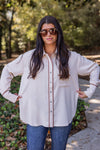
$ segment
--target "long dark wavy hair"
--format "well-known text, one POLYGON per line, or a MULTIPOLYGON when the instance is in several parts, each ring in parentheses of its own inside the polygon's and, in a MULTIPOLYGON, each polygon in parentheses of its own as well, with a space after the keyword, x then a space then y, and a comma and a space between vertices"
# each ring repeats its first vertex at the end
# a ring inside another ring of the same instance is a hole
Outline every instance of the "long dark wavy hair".
POLYGON ((56 59, 60 60, 59 61, 59 73, 60 79, 65 79, 69 77, 69 69, 68 65, 69 55, 70 54, 68 49, 67 48, 67 47, 64 42, 63 33, 60 25, 56 18, 52 16, 44 16, 46 17, 42 18, 38 26, 37 35, 36 44, 36 48, 32 55, 30 62, 30 75, 28 75, 34 79, 36 77, 37 73, 39 70, 43 62, 42 63, 43 51, 44 43, 40 34, 41 28, 44 23, 49 24, 50 24, 50 23, 54 25, 58 32, 57 35, 57 40, 56 44, 57 50, 56 59))

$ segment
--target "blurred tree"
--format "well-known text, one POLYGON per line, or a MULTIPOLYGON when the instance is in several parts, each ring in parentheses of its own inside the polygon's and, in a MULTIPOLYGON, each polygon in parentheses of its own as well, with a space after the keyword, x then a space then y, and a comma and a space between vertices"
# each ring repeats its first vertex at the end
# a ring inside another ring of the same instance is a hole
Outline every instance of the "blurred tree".
POLYGON ((97 46, 99 47, 100 45, 99 38, 100 40, 100 1, 96 0, 91 0, 90 4, 89 2, 85 7, 82 7, 76 11, 75 9, 70 11, 67 10, 67 17, 69 21, 69 22, 66 26, 68 30, 66 32, 66 38, 69 42, 72 47, 76 47, 77 48, 79 47, 84 48, 88 48, 86 49, 97 46))
POLYGON ((3 26, 2 21, 3 23, 2 14, 3 16, 2 11, 0 11, 0 59, 2 59, 1 55, 2 43, 2 34, 3 26))
MULTIPOLYGON (((5 0, 1 0, 0 3, 0 13, 1 11, 0 16, 0 23, 1 21, 0 28, 0 32, 1 30, 0 35, 0 50, 1 52, 2 46, 2 36, 4 36, 6 47, 6 54, 7 58, 11 58, 12 50, 11 42, 12 40, 12 34, 11 36, 12 32, 12 26, 14 22, 13 21, 14 14, 17 10, 19 5, 22 7, 25 2, 26 4, 26 1, 24 0, 19 1, 19 0, 16 1, 12 0, 7 1, 5 0)), ((0 57, 1 57, 1 53, 0 52, 0 57)), ((29 2, 28 3, 29 5, 29 2)))
POLYGON ((77 9, 83 7, 89 3, 93 4, 94 3, 96 2, 92 0, 66 0, 68 1, 64 0, 54 0, 57 1, 61 3, 63 3, 64 7, 69 8, 69 6, 72 10, 77 9))
POLYGON ((1 3, 0 6, 0 59, 2 59, 1 53, 2 47, 2 42, 3 32, 4 26, 6 22, 5 11, 3 10, 4 4, 5 3, 1 3))
POLYGON ((25 50, 27 50, 33 47, 35 42, 36 36, 37 27, 40 20, 40 19, 46 15, 52 15, 56 17, 59 21, 63 29, 64 33, 65 41, 67 41, 71 47, 76 48, 85 48, 92 47, 98 44, 99 45, 99 36, 100 29, 99 25, 97 29, 96 25, 98 19, 98 24, 100 19, 99 20, 100 14, 99 16, 100 8, 100 2, 97 0, 73 0, 69 1, 61 0, 63 1, 54 0, 48 1, 50 0, 32 0, 30 1, 35 3, 34 4, 33 6, 27 5, 27 3, 24 3, 23 8, 24 9, 19 8, 16 15, 17 16, 16 19, 18 18, 20 20, 17 20, 18 30, 19 30, 21 35, 20 41, 20 46, 24 47, 25 50), (23 31, 23 33, 20 32, 23 31))
MULTIPOLYGON (((19 40, 19 44, 21 49, 24 49, 24 51, 28 50, 34 47, 35 45, 36 36, 37 32, 38 23, 39 23, 41 18, 47 15, 52 15, 56 17, 61 23, 62 25, 62 20, 64 20, 64 16, 65 16, 64 10, 63 10, 61 5, 59 5, 59 3, 53 0, 49 1, 50 0, 34 0, 33 2, 35 2, 31 6, 26 3, 24 3, 23 8, 22 10, 20 6, 18 10, 15 14, 15 19, 14 17, 15 25, 13 27, 14 30, 16 27, 16 31, 19 32, 20 37, 19 40)), ((32 3, 32 0, 31 2, 32 3)))
POLYGON ((52 15, 56 17, 59 21, 63 30, 66 43, 68 42, 70 47, 77 48, 77 49, 82 48, 88 48, 98 46, 99 48, 100 44, 99 40, 100 38, 100 1, 98 0, 67 0, 69 1, 63 0, 15 0, 17 1, 12 0, 8 1, 4 0, 1 0, 0 11, 3 15, 0 14, 0 47, 1 46, 2 36, 4 40, 5 38, 6 51, 7 57, 11 57, 12 50, 14 51, 12 52, 22 53, 22 51, 26 51, 35 47, 35 43, 38 23, 39 23, 41 18, 47 15, 52 15))

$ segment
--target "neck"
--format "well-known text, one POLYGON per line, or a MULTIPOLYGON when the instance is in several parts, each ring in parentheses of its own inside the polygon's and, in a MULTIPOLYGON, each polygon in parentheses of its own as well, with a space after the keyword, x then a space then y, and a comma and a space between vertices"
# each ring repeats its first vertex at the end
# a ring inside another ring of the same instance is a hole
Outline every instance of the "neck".
POLYGON ((45 52, 50 56, 54 53, 56 49, 56 45, 48 45, 50 46, 46 45, 44 47, 45 52))

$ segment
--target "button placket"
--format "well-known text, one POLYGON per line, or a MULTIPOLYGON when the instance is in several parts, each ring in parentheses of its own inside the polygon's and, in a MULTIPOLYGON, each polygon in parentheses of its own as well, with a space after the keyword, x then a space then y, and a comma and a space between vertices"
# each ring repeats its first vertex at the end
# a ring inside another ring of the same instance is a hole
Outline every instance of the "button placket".
MULTIPOLYGON (((51 66, 50 69, 51 69, 50 74, 50 79, 49 84, 51 82, 49 89, 50 89, 50 125, 52 125, 52 119, 53 121, 52 115, 53 111, 52 106, 52 64, 49 66, 51 66)), ((51 61, 51 60, 50 59, 50 61, 51 61)))
POLYGON ((52 88, 53 90, 52 86, 53 88, 53 77, 52 79, 53 75, 53 68, 52 61, 48 55, 49 70, 48 74, 49 72, 49 79, 48 77, 49 81, 48 79, 49 84, 48 82, 49 86, 48 89, 49 87, 49 97, 50 95, 49 100, 49 114, 50 112, 49 119, 50 119, 49 122, 51 128, 53 125, 53 93, 52 88))

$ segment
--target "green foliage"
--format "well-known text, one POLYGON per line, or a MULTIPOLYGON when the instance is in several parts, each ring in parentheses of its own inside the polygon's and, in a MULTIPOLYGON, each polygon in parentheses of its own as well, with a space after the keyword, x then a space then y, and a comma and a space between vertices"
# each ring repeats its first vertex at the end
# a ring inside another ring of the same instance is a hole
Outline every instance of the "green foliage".
POLYGON ((65 41, 70 47, 74 49, 75 48, 87 49, 92 47, 100 47, 100 41, 99 43, 100 35, 100 1, 98 0, 67 0, 69 1, 63 0, 27 0, 29 1, 21 0, 23 1, 17 0, 12 0, 8 1, 4 0, 1 0, 0 11, 0 26, 2 26, 1 31, 2 35, 1 36, 2 46, 1 46, 3 50, 7 52, 7 48, 9 52, 9 32, 10 22, 11 24, 9 17, 10 17, 9 13, 14 12, 13 18, 13 22, 11 28, 11 33, 12 37, 11 44, 13 51, 14 52, 21 53, 22 51, 26 51, 35 47, 36 36, 37 32, 38 23, 39 23, 41 18, 47 15, 52 15, 56 17, 59 21, 63 30, 64 34, 65 41))
MULTIPOLYGON (((58 20, 61 20, 62 17, 64 20, 64 12, 62 8, 59 4, 59 3, 53 0, 49 1, 50 0, 41 0, 43 1, 38 0, 34 0, 35 6, 34 8, 26 3, 23 6, 23 10, 21 6, 20 5, 16 13, 14 18, 15 24, 13 25, 13 29, 16 29, 17 32, 15 33, 19 34, 19 44, 21 49, 23 49, 23 45, 24 47, 26 43, 30 41, 34 41, 35 44, 36 38, 38 25, 41 19, 42 18, 47 15, 51 15, 55 16, 58 20)), ((13 32, 13 36, 17 36, 14 34, 13 32)), ((35 46, 34 44, 33 46, 35 46)))
MULTIPOLYGON (((19 116, 19 110, 18 106, 19 106, 18 102, 14 104, 6 100, 0 95, 0 147, 5 150, 7 150, 7 146, 8 147, 16 149, 26 149, 26 125, 21 122, 19 116)), ((79 99, 76 114, 73 121, 73 128, 76 127, 83 118, 81 116, 81 112, 85 111, 85 107, 83 106, 87 105, 84 101, 80 100, 79 99)), ((11 92, 14 93, 18 93, 18 91, 20 83, 20 75, 12 80, 11 87, 11 92)))
MULTIPOLYGON (((12 147, 10 148, 18 149, 23 147, 24 149, 26 146, 26 133, 25 128, 26 130, 26 125, 25 125, 20 121, 19 114, 18 101, 16 104, 10 103, 12 102, 6 101, 0 94, 0 147, 4 149, 4 150, 9 149, 6 147, 12 147)), ((13 79, 11 87, 12 93, 16 92, 17 94, 19 87, 20 81, 20 77, 17 77, 13 79)))
POLYGON ((70 23, 69 21, 68 27, 69 31, 68 29, 68 35, 67 33, 66 37, 71 45, 73 46, 71 47, 81 47, 86 48, 91 47, 100 46, 99 37, 100 39, 100 20, 99 22, 100 18, 99 12, 100 8, 100 3, 99 1, 95 1, 91 6, 91 3, 87 4, 84 8, 82 7, 76 11, 77 10, 74 10, 70 12, 68 12, 68 16, 70 23))
POLYGON ((77 126, 78 126, 79 122, 83 120, 83 116, 81 114, 83 111, 84 113, 86 109, 85 106, 89 106, 89 104, 84 101, 79 99, 78 101, 77 108, 75 116, 73 120, 72 127, 73 128, 77 126))

